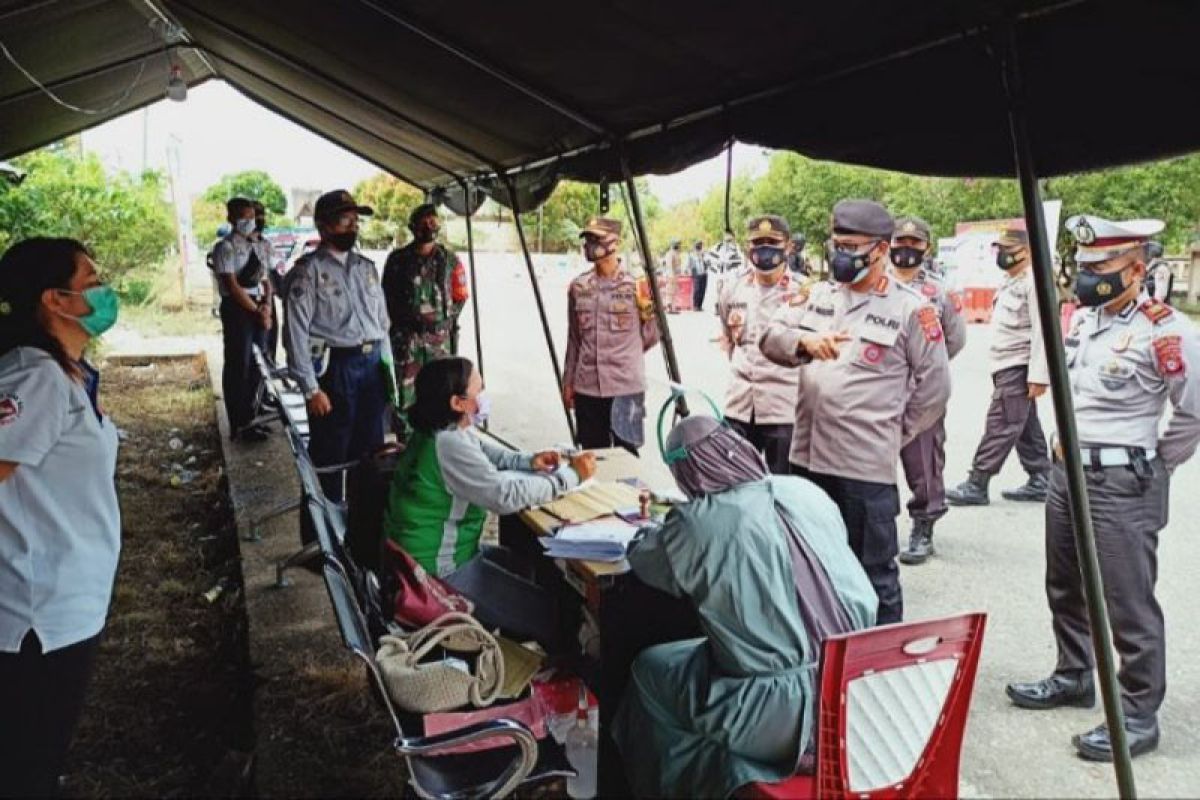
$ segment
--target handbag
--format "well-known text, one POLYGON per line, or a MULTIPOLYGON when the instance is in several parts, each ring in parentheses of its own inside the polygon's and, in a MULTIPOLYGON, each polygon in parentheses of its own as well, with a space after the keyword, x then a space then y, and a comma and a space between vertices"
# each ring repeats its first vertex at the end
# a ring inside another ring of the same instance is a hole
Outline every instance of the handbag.
POLYGON ((426 714, 470 706, 481 708, 491 705, 497 698, 505 677, 504 661, 496 638, 467 614, 453 612, 444 615, 421 629, 405 636, 382 636, 376 659, 390 698, 398 707, 410 712, 426 714), (475 657, 473 669, 460 659, 425 660, 436 648, 475 657))
POLYGON ((405 551, 389 539, 385 539, 384 556, 387 590, 392 596, 393 617, 397 623, 408 628, 419 628, 429 625, 448 613, 472 614, 475 605, 439 578, 430 574, 405 551))

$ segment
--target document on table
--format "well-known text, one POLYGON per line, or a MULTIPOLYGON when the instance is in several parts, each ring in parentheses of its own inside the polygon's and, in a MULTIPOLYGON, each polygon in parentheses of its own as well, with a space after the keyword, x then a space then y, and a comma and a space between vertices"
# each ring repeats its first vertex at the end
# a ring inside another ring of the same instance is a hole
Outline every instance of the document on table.
POLYGON ((606 481, 596 481, 589 486, 569 493, 551 502, 542 505, 540 509, 569 524, 582 523, 613 514, 616 509, 638 505, 638 490, 626 484, 606 481))
POLYGON ((553 537, 543 537, 539 539, 549 557, 608 562, 616 562, 624 558, 628 545, 639 529, 619 519, 602 519, 560 528, 553 537))

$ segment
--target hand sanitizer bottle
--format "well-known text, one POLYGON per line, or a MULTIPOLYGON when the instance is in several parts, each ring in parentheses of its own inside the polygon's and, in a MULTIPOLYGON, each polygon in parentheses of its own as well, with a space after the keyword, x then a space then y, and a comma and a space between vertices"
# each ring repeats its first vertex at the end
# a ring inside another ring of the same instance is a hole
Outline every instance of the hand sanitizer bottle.
POLYGON ((581 680, 579 700, 575 724, 568 733, 565 740, 566 756, 578 775, 567 779, 567 794, 576 800, 589 800, 597 795, 598 735, 589 723, 589 713, 586 687, 581 680))

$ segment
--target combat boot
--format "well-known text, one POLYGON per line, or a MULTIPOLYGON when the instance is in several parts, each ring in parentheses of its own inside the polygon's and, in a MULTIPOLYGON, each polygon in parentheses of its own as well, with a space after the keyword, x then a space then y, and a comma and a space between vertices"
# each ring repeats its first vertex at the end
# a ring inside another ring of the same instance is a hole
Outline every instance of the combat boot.
POLYGON ((908 565, 918 565, 923 563, 936 553, 932 541, 934 520, 928 519, 914 519, 907 548, 899 556, 899 562, 908 565))
POLYGON ((989 504, 988 485, 992 476, 985 473, 973 470, 970 474, 968 480, 953 488, 946 491, 946 498, 949 504, 959 506, 975 505, 980 506, 989 504))
POLYGON ((1010 501, 1042 502, 1046 500, 1048 488, 1048 479, 1045 473, 1032 473, 1025 484, 1015 489, 1002 491, 1002 497, 1010 501))

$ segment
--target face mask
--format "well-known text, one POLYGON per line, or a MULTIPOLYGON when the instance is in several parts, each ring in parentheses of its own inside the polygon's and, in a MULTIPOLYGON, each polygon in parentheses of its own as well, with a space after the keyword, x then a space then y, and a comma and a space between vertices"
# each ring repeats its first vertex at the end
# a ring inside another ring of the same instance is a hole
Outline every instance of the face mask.
POLYGON ((890 257, 893 264, 896 268, 903 269, 910 269, 921 265, 925 260, 925 252, 918 248, 910 246, 904 246, 902 247, 893 247, 890 251, 890 257))
POLYGON ((586 240, 583 245, 583 253, 586 260, 590 262, 594 262, 602 259, 612 254, 615 242, 611 241, 606 242, 598 239, 591 238, 586 240))
POLYGON ((862 253, 845 253, 834 250, 830 257, 831 272, 836 282, 847 284, 858 283, 866 276, 870 269, 870 250, 862 253))
POLYGON ((1081 269, 1076 276, 1075 291, 1081 305, 1089 307, 1101 306, 1111 302, 1126 290, 1127 286, 1122 279, 1124 270, 1103 275, 1081 269))
POLYGON ((421 226, 414 229, 413 233, 415 241, 422 244, 427 244, 433 242, 437 239, 439 233, 438 229, 431 226, 421 226))
POLYGON ((118 318, 120 301, 114 289, 106 285, 101 285, 78 292, 67 290, 56 290, 62 293, 82 296, 92 310, 89 314, 79 317, 58 313, 62 316, 75 320, 93 338, 98 337, 113 327, 118 318))
POLYGON ((477 408, 471 415, 472 421, 475 426, 481 427, 486 423, 490 416, 490 397, 482 390, 475 398, 477 408))
POLYGON ((998 250, 996 258, 997 265, 1000 269, 1007 270, 1013 268, 1022 260, 1021 251, 1011 251, 998 250))
POLYGON ((785 263, 785 248, 774 245, 757 245, 750 248, 749 257, 752 264, 761 271, 772 271, 785 263))
POLYGON ((336 249, 343 252, 349 252, 355 246, 357 239, 357 231, 351 231, 349 232, 329 234, 326 238, 330 245, 336 249))
POLYGON ((251 219, 238 219, 235 225, 237 232, 244 236, 248 236, 256 230, 256 225, 255 221, 252 217, 251 219))

